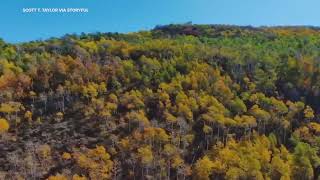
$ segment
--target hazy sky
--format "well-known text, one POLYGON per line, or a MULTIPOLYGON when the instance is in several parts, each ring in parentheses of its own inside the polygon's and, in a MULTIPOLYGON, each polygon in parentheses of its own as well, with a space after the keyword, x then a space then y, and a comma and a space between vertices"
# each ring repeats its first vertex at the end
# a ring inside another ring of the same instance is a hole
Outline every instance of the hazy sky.
POLYGON ((196 24, 221 24, 252 25, 256 26, 265 25, 307 25, 320 26, 320 0, 216 0, 1 0, 0 11, 0 37, 6 41, 11 42, 19 42, 43 39, 54 36, 61 36, 66 33, 97 32, 129 32, 150 29, 157 25, 173 23, 184 23, 190 21, 196 24), (42 8, 46 7, 51 8, 89 8, 89 13, 77 14, 46 14, 42 13, 30 14, 22 13, 22 8, 30 8, 42 8))

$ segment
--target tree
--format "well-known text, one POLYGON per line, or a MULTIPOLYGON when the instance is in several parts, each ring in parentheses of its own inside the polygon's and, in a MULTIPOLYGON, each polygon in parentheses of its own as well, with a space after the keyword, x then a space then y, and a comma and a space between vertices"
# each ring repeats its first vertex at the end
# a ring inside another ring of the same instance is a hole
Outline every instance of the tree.
POLYGON ((298 142, 294 150, 293 159, 294 165, 293 167, 294 177, 298 179, 313 179, 315 174, 314 173, 314 169, 318 168, 320 164, 320 158, 318 157, 316 149, 312 148, 309 144, 301 142, 298 142))
POLYGON ((64 152, 62 155, 62 159, 67 160, 71 159, 72 157, 70 153, 64 152))
POLYGON ((10 126, 7 120, 2 118, 0 118, 0 134, 4 133, 8 131, 10 126))
POLYGON ((199 179, 204 179, 202 180, 209 179, 207 180, 211 179, 209 177, 212 173, 214 167, 214 163, 210 160, 208 156, 204 156, 204 157, 198 160, 195 165, 196 177, 199 179))
POLYGON ((24 109, 23 105, 19 102, 15 102, 11 101, 7 103, 1 103, 0 109, 0 113, 1 112, 7 115, 7 119, 10 120, 12 119, 11 115, 14 114, 14 118, 15 118, 17 122, 18 112, 19 112, 23 109, 24 109))
POLYGON ((277 79, 277 75, 273 68, 268 69, 268 71, 264 71, 263 69, 259 68, 257 68, 255 72, 255 77, 254 75, 255 82, 257 89, 258 89, 263 92, 267 94, 272 94, 275 88, 275 82, 277 79))
POLYGON ((58 174, 54 176, 51 176, 47 179, 50 180, 67 180, 67 177, 63 176, 65 175, 58 174))
POLYGON ((310 106, 306 106, 306 107, 304 111, 304 117, 308 120, 312 119, 313 117, 314 119, 314 112, 312 108, 310 106))
POLYGON ((72 156, 75 160, 78 166, 83 170, 88 173, 90 178, 93 179, 108 179, 110 178, 112 174, 111 173, 113 165, 113 163, 110 158, 110 155, 103 146, 97 146, 97 147, 93 149, 89 149, 84 152, 74 152, 72 156))
POLYGON ((142 177, 144 177, 144 167, 146 167, 146 175, 148 175, 148 167, 152 162, 154 159, 154 157, 152 151, 151 146, 143 146, 145 147, 141 147, 138 149, 138 153, 137 155, 138 157, 141 161, 142 167, 143 165, 142 172, 142 177))
POLYGON ((244 115, 240 116, 236 115, 238 116, 235 116, 234 121, 235 119, 236 124, 243 128, 244 128, 244 132, 246 136, 247 131, 249 131, 249 137, 251 133, 251 128, 256 127, 257 125, 256 119, 252 116, 244 115))
POLYGON ((26 120, 30 123, 31 123, 32 119, 32 112, 28 111, 27 110, 24 116, 26 120))
POLYGON ((261 132, 265 133, 266 129, 267 122, 268 124, 270 119, 271 119, 271 114, 266 111, 262 109, 257 105, 253 105, 249 111, 250 114, 256 118, 259 125, 258 126, 259 130, 258 128, 259 132, 261 128, 260 125, 262 125, 262 129, 263 131, 261 132))
POLYGON ((88 179, 84 176, 80 176, 77 174, 76 174, 72 176, 72 180, 86 180, 88 179))
POLYGON ((241 114, 247 112, 247 108, 245 104, 240 98, 236 98, 236 99, 231 101, 231 109, 234 113, 235 111, 235 114, 241 114))
POLYGON ((144 107, 145 105, 143 99, 142 93, 140 91, 136 90, 131 90, 133 91, 127 92, 120 98, 120 104, 127 109, 131 110, 132 109, 140 109, 144 107))

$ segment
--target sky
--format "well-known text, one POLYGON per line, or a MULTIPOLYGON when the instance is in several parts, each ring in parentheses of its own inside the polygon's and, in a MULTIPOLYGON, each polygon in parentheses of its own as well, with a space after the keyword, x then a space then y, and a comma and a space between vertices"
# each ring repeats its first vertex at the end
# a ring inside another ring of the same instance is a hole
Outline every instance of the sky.
POLYGON ((52 37, 60 37, 67 33, 71 34, 74 33, 80 34, 82 32, 88 33, 93 32, 118 32, 125 33, 151 29, 157 25, 163 25, 173 23, 182 23, 191 22, 195 24, 224 24, 241 25, 264 26, 293 25, 305 25, 320 26, 319 0, 213 0, 1 0, 0 11, 0 37, 7 42, 15 43, 46 39, 52 37), (22 8, 89 8, 89 13, 23 13, 22 8))

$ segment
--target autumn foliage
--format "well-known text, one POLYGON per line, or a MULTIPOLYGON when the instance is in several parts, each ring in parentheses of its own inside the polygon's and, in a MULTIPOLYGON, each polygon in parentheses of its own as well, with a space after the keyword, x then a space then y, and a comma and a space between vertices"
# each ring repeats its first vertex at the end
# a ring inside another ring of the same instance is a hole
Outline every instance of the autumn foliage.
POLYGON ((287 180, 292 179, 320 179, 320 123, 319 119, 320 105, 320 29, 313 27, 263 27, 259 28, 217 25, 198 25, 184 24, 178 25, 159 26, 152 30, 126 34, 112 33, 101 33, 74 35, 66 35, 62 37, 17 44, 12 44, 0 41, 0 179, 96 180, 113 179, 261 179, 287 180))

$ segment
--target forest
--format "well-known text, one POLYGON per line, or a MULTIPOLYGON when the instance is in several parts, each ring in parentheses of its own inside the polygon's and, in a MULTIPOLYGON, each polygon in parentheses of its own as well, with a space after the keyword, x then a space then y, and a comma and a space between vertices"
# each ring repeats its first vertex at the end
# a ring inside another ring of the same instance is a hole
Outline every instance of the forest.
POLYGON ((158 26, 151 30, 131 33, 110 33, 68 34, 62 37, 21 43, 10 43, 0 40, 0 179, 9 180, 36 180, 40 179, 55 180, 162 180, 166 179, 187 180, 305 180, 320 179, 320 28, 303 26, 262 27, 220 25, 195 25, 189 23, 158 26))

